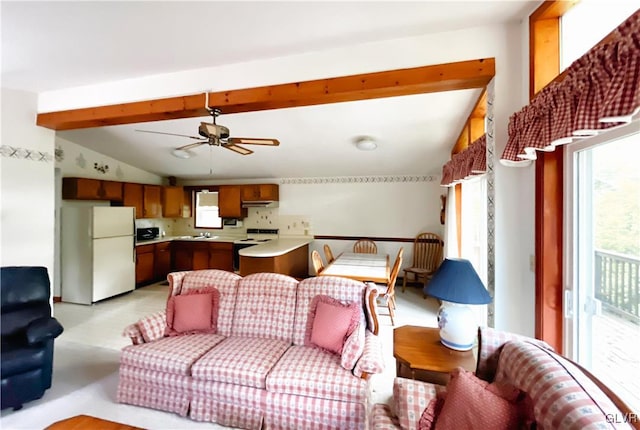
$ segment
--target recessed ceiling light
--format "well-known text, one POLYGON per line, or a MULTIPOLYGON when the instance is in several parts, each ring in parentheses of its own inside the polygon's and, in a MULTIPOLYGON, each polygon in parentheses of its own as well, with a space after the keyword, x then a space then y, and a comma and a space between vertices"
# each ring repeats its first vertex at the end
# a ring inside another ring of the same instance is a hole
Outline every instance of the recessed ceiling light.
POLYGON ((355 144, 358 149, 366 151, 370 151, 376 149, 377 145, 375 141, 372 137, 368 136, 362 136, 355 139, 355 144))
POLYGON ((186 150, 176 149, 171 152, 171 154, 174 156, 178 158, 184 159, 188 159, 192 157, 193 155, 194 154, 186 150))

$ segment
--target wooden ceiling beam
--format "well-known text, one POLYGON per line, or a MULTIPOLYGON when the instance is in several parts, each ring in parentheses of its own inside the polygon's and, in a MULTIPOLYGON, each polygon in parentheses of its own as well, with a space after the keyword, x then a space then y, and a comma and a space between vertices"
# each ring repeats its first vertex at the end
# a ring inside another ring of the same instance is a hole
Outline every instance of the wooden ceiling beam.
MULTIPOLYGON (((495 58, 487 58, 459 62, 316 80, 209 93, 209 106, 221 109, 223 114, 265 110, 408 95, 485 87, 495 74, 495 58)), ((203 94, 62 111, 37 114, 37 125, 56 130, 65 130, 205 116, 209 114, 204 107, 205 98, 203 94)))

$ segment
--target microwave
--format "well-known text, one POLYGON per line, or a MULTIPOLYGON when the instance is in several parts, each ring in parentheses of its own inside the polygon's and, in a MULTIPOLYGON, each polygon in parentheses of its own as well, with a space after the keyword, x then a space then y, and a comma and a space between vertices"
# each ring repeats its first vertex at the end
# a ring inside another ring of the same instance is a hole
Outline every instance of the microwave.
POLYGON ((224 218, 222 224, 223 222, 223 227, 227 227, 238 228, 243 226, 243 221, 239 219, 231 218, 224 218))

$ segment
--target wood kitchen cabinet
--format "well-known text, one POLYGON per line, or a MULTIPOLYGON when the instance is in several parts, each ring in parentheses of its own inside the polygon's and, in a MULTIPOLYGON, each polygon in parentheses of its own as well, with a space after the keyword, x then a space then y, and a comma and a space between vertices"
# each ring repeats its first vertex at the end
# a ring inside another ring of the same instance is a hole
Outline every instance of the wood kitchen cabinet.
POLYGON ((111 201, 116 201, 121 202, 123 199, 123 183, 115 181, 107 181, 103 180, 101 183, 101 193, 104 199, 111 201))
POLYGON ((144 201, 143 198, 143 184, 131 183, 124 183, 123 188, 123 205, 135 207, 135 215, 136 219, 142 218, 144 217, 143 208, 144 201))
POLYGON ((192 251, 192 270, 201 270, 209 268, 209 244, 203 241, 204 242, 194 242, 190 244, 192 251))
POLYGON ((152 282, 155 278, 155 269, 154 265, 155 255, 155 244, 150 244, 148 245, 140 245, 136 247, 136 264, 135 277, 136 285, 152 282))
POLYGON ((180 186, 166 186, 162 188, 162 212, 164 217, 169 218, 178 218, 183 216, 184 196, 184 189, 180 186))
POLYGON ((279 186, 276 184, 252 184, 248 185, 242 185, 242 201, 279 201, 279 186))
POLYGON ((169 242, 164 242, 156 243, 154 247, 154 280, 159 280, 166 279, 167 275, 171 272, 172 266, 172 255, 171 244, 173 243, 169 242))
POLYGON ((221 218, 245 218, 247 214, 247 210, 242 208, 242 186, 238 185, 223 185, 219 187, 218 196, 219 214, 221 218))
POLYGON ((62 199, 90 200, 105 200, 122 202, 123 198, 123 187, 121 182, 100 180, 87 178, 63 178, 62 191, 62 199))
POLYGON ((162 187, 158 185, 143 185, 143 218, 162 218, 162 187))
POLYGON ((123 206, 132 206, 136 208, 136 218, 162 218, 162 187, 158 185, 149 185, 134 183, 124 183, 123 196, 123 206))
POLYGON ((173 257, 173 265, 172 267, 173 271, 183 271, 192 270, 193 266, 192 254, 192 250, 190 246, 190 242, 184 241, 177 241, 173 243, 172 251, 173 257))
POLYGON ((176 241, 173 245, 173 270, 177 271, 190 270, 217 269, 233 271, 233 244, 228 242, 214 242, 202 240, 203 241, 176 241))
POLYGON ((209 244, 209 260, 208 264, 209 268, 229 271, 233 273, 233 244, 226 242, 214 242, 209 244))

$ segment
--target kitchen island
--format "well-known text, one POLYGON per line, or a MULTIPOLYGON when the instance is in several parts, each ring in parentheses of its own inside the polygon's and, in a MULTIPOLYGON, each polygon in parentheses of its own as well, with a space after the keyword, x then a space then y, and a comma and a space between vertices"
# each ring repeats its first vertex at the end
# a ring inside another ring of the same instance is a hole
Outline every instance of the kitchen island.
POLYGON ((240 262, 239 270, 242 277, 253 273, 268 272, 280 273, 297 278, 304 278, 308 277, 309 243, 313 240, 309 238, 280 238, 261 244, 239 250, 240 262))

